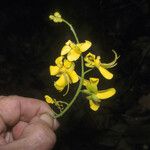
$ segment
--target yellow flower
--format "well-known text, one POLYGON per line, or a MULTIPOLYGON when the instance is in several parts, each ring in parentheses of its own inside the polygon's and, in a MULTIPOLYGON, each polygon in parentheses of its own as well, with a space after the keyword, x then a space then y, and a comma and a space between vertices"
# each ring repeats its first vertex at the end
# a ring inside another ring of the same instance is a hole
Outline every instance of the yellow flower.
POLYGON ((92 45, 91 42, 86 40, 84 43, 80 43, 76 44, 74 43, 70 40, 69 40, 64 44, 66 45, 62 48, 61 53, 62 56, 67 54, 67 59, 70 61, 76 61, 81 55, 81 53, 87 51, 91 46, 92 45))
POLYGON ((111 88, 104 90, 98 90, 98 87, 97 86, 99 82, 99 79, 97 78, 89 78, 89 80, 84 80, 84 81, 83 85, 87 88, 81 91, 89 96, 85 97, 89 100, 90 107, 93 111, 97 111, 100 106, 101 99, 102 100, 104 100, 109 98, 113 96, 116 92, 117 91, 113 88, 111 88))
POLYGON ((55 99, 54 99, 47 95, 45 95, 45 101, 49 104, 54 104, 55 103, 55 99))
POLYGON ((54 21, 56 23, 61 23, 63 20, 59 12, 55 12, 54 15, 50 15, 49 18, 49 19, 54 21))
POLYGON ((65 87, 67 84, 69 89, 69 84, 78 82, 79 78, 77 74, 74 70, 75 69, 75 65, 74 62, 69 61, 69 60, 63 58, 65 57, 61 56, 59 57, 55 60, 56 66, 50 66, 50 75, 59 77, 59 78, 54 84, 55 88, 60 91, 62 91, 65 87))
POLYGON ((85 62, 85 66, 92 68, 96 67, 105 78, 109 80, 113 78, 113 74, 106 69, 111 68, 117 65, 117 62, 116 62, 119 57, 115 51, 113 50, 112 50, 115 55, 115 57, 113 61, 109 63, 102 63, 100 59, 101 59, 100 56, 97 56, 97 58, 94 54, 90 53, 87 54, 84 59, 86 63, 85 62))

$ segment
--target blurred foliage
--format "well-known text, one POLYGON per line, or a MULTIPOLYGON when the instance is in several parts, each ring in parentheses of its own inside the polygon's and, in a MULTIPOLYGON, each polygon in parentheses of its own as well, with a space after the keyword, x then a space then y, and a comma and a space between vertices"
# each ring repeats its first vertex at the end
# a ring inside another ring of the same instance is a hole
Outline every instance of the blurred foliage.
MULTIPOLYGON (((81 41, 87 39, 93 42, 93 49, 96 53, 101 55, 110 59, 112 55, 111 49, 115 49, 121 56, 117 68, 112 70, 115 75, 114 79, 110 85, 117 88, 117 92, 116 96, 109 100, 102 103, 102 109, 98 112, 92 112, 88 107, 88 102, 82 98, 82 94, 69 112, 64 117, 59 120, 61 125, 57 133, 58 140, 56 145, 55 150, 115 150, 148 150, 150 145, 150 68, 150 6, 148 0, 111 0, 107 1, 101 0, 88 1, 84 0, 80 1, 69 1, 45 0, 33 1, 27 0, 13 1, 5 0, 0 6, 0 95, 18 94, 19 95, 43 99, 43 97, 48 91, 56 97, 63 98, 57 94, 54 88, 50 88, 52 84, 52 80, 49 76, 48 70, 49 64, 53 62, 64 42, 73 37, 67 28, 58 25, 51 24, 48 19, 48 15, 56 10, 60 10, 62 14, 72 22, 76 29, 81 41)), ((110 87, 105 82, 103 86, 110 87)), ((72 90, 70 94, 75 93, 72 90)))

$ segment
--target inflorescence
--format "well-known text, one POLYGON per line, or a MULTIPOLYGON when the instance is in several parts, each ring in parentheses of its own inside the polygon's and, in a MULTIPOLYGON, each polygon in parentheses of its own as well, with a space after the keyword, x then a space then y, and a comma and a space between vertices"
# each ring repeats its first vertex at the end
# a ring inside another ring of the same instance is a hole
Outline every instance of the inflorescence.
POLYGON ((90 41, 86 40, 83 42, 79 42, 78 37, 72 25, 67 21, 63 18, 59 12, 55 12, 54 14, 49 16, 49 19, 56 23, 64 23, 68 25, 73 34, 75 38, 75 42, 68 40, 62 48, 60 52, 60 56, 56 58, 55 63, 55 65, 50 65, 49 70, 51 76, 55 76, 58 78, 54 83, 54 87, 60 92, 64 91, 64 89, 66 89, 65 93, 62 95, 65 96, 69 91, 70 85, 73 84, 79 84, 76 92, 72 99, 68 102, 64 101, 59 101, 54 98, 50 97, 49 95, 45 95, 45 99, 48 104, 53 105, 58 109, 58 113, 57 114, 54 110, 54 117, 58 118, 59 117, 63 116, 72 105, 77 98, 80 93, 84 93, 86 96, 85 98, 89 101, 89 105, 90 107, 93 111, 97 111, 100 107, 101 101, 109 98, 113 96, 116 92, 115 88, 110 88, 103 90, 99 90, 98 87, 99 82, 99 78, 95 77, 90 77, 89 79, 85 79, 85 75, 92 71, 96 71, 92 69, 96 68, 101 74, 105 79, 110 80, 113 78, 113 74, 109 71, 108 72, 109 68, 114 68, 117 64, 117 60, 119 57, 115 51, 116 50, 112 50, 114 54, 114 59, 112 62, 108 63, 103 63, 100 56, 97 56, 90 52, 88 53, 84 56, 83 54, 87 52, 91 48, 92 44, 90 41), (78 75, 75 69, 76 61, 78 61, 80 58, 81 64, 81 73, 82 74, 78 75))

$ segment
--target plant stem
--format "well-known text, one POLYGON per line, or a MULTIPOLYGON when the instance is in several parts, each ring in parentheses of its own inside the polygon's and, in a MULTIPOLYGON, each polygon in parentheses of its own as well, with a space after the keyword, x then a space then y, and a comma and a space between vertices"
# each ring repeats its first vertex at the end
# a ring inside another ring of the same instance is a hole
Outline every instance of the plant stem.
MULTIPOLYGON (((64 115, 69 109, 77 98, 81 91, 82 85, 83 85, 84 75, 85 74, 84 71, 84 60, 82 54, 81 56, 81 76, 79 85, 77 89, 76 93, 73 98, 63 111, 56 115, 55 114, 55 118, 58 118, 64 115)), ((77 43, 79 43, 79 41, 76 33, 73 27, 70 23, 63 19, 63 22, 67 24, 70 28, 70 29, 72 32, 74 36, 77 43)))
POLYGON ((84 67, 83 56, 81 56, 81 66, 82 70, 81 73, 81 77, 79 85, 77 90, 76 93, 73 98, 63 111, 59 114, 56 115, 55 118, 58 118, 64 115, 64 114, 72 105, 76 99, 79 94, 80 94, 83 83, 84 75, 84 67))
POLYGON ((86 71, 85 70, 84 75, 88 73, 94 69, 90 69, 86 71))
POLYGON ((77 43, 79 43, 79 41, 76 33, 72 25, 67 21, 63 19, 63 22, 67 24, 70 28, 70 29, 72 32, 74 36, 77 43))

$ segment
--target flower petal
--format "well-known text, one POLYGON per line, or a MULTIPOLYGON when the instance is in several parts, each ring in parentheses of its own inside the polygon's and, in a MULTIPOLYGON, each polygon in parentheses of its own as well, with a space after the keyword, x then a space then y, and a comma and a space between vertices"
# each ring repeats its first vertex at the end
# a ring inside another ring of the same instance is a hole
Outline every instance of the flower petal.
POLYGON ((94 63, 85 63, 85 66, 89 68, 94 68, 94 63))
POLYGON ((69 68, 74 67, 74 63, 66 59, 64 61, 64 67, 67 69, 71 69, 69 68))
POLYGON ((72 83, 75 83, 79 81, 79 78, 76 72, 74 71, 69 71, 67 72, 70 78, 72 83))
POLYGON ((55 88, 59 91, 62 91, 64 89, 67 84, 70 84, 68 83, 67 82, 67 81, 64 75, 62 74, 59 78, 54 84, 55 88))
POLYGON ((90 61, 94 62, 95 58, 95 55, 91 53, 89 53, 85 56, 84 60, 87 62, 92 62, 90 61))
POLYGON ((54 17, 53 21, 56 23, 61 23, 62 22, 62 18, 56 17, 54 17))
POLYGON ((55 62, 58 67, 62 67, 63 63, 64 62, 62 62, 64 57, 62 56, 60 56, 56 58, 55 62))
POLYGON ((98 67, 100 68, 98 68, 100 72, 105 78, 109 80, 113 78, 113 74, 111 73, 106 69, 100 66, 98 67))
POLYGON ((45 95, 45 101, 50 104, 54 104, 54 100, 50 97, 51 96, 45 95))
POLYGON ((88 81, 90 80, 85 79, 83 81, 83 85, 86 86, 91 83, 88 81))
POLYGON ((113 88, 108 88, 110 89, 98 91, 99 92, 95 95, 100 99, 106 99, 112 97, 116 92, 117 91, 113 88))
POLYGON ((59 12, 55 12, 54 15, 56 17, 62 18, 61 17, 61 16, 59 12))
POLYGON ((53 20, 54 18, 53 14, 52 16, 51 14, 49 17, 50 20, 53 20))
POLYGON ((76 45, 80 48, 81 53, 82 52, 85 52, 86 51, 91 47, 92 43, 91 42, 86 40, 84 43, 80 43, 76 45))
POLYGON ((97 84, 99 83, 99 79, 97 78, 90 78, 89 81, 90 81, 89 84, 86 85, 86 87, 90 92, 95 93, 98 91, 97 84))
POLYGON ((83 84, 90 93, 96 93, 98 90, 97 85, 99 81, 99 79, 97 78, 91 78, 88 80, 84 79, 83 84))
POLYGON ((58 66, 51 66, 49 67, 50 75, 54 76, 52 75, 57 75, 59 73, 60 69, 58 66))
POLYGON ((97 85, 99 82, 99 78, 89 78, 91 84, 93 84, 97 86, 97 85))
POLYGON ((90 107, 93 111, 97 111, 100 106, 100 103, 95 103, 91 100, 89 100, 90 107))
POLYGON ((86 61, 85 66, 88 67, 93 68, 94 67, 95 55, 91 53, 89 53, 84 57, 85 63, 86 61))
POLYGON ((97 56, 94 62, 95 67, 97 67, 101 66, 101 60, 100 62, 101 57, 99 56, 97 56))
POLYGON ((66 55, 71 49, 71 47, 67 45, 66 45, 62 48, 61 53, 61 55, 66 55))
POLYGON ((81 53, 76 51, 77 50, 73 50, 73 49, 68 53, 67 58, 69 61, 75 61, 80 57, 81 53))

